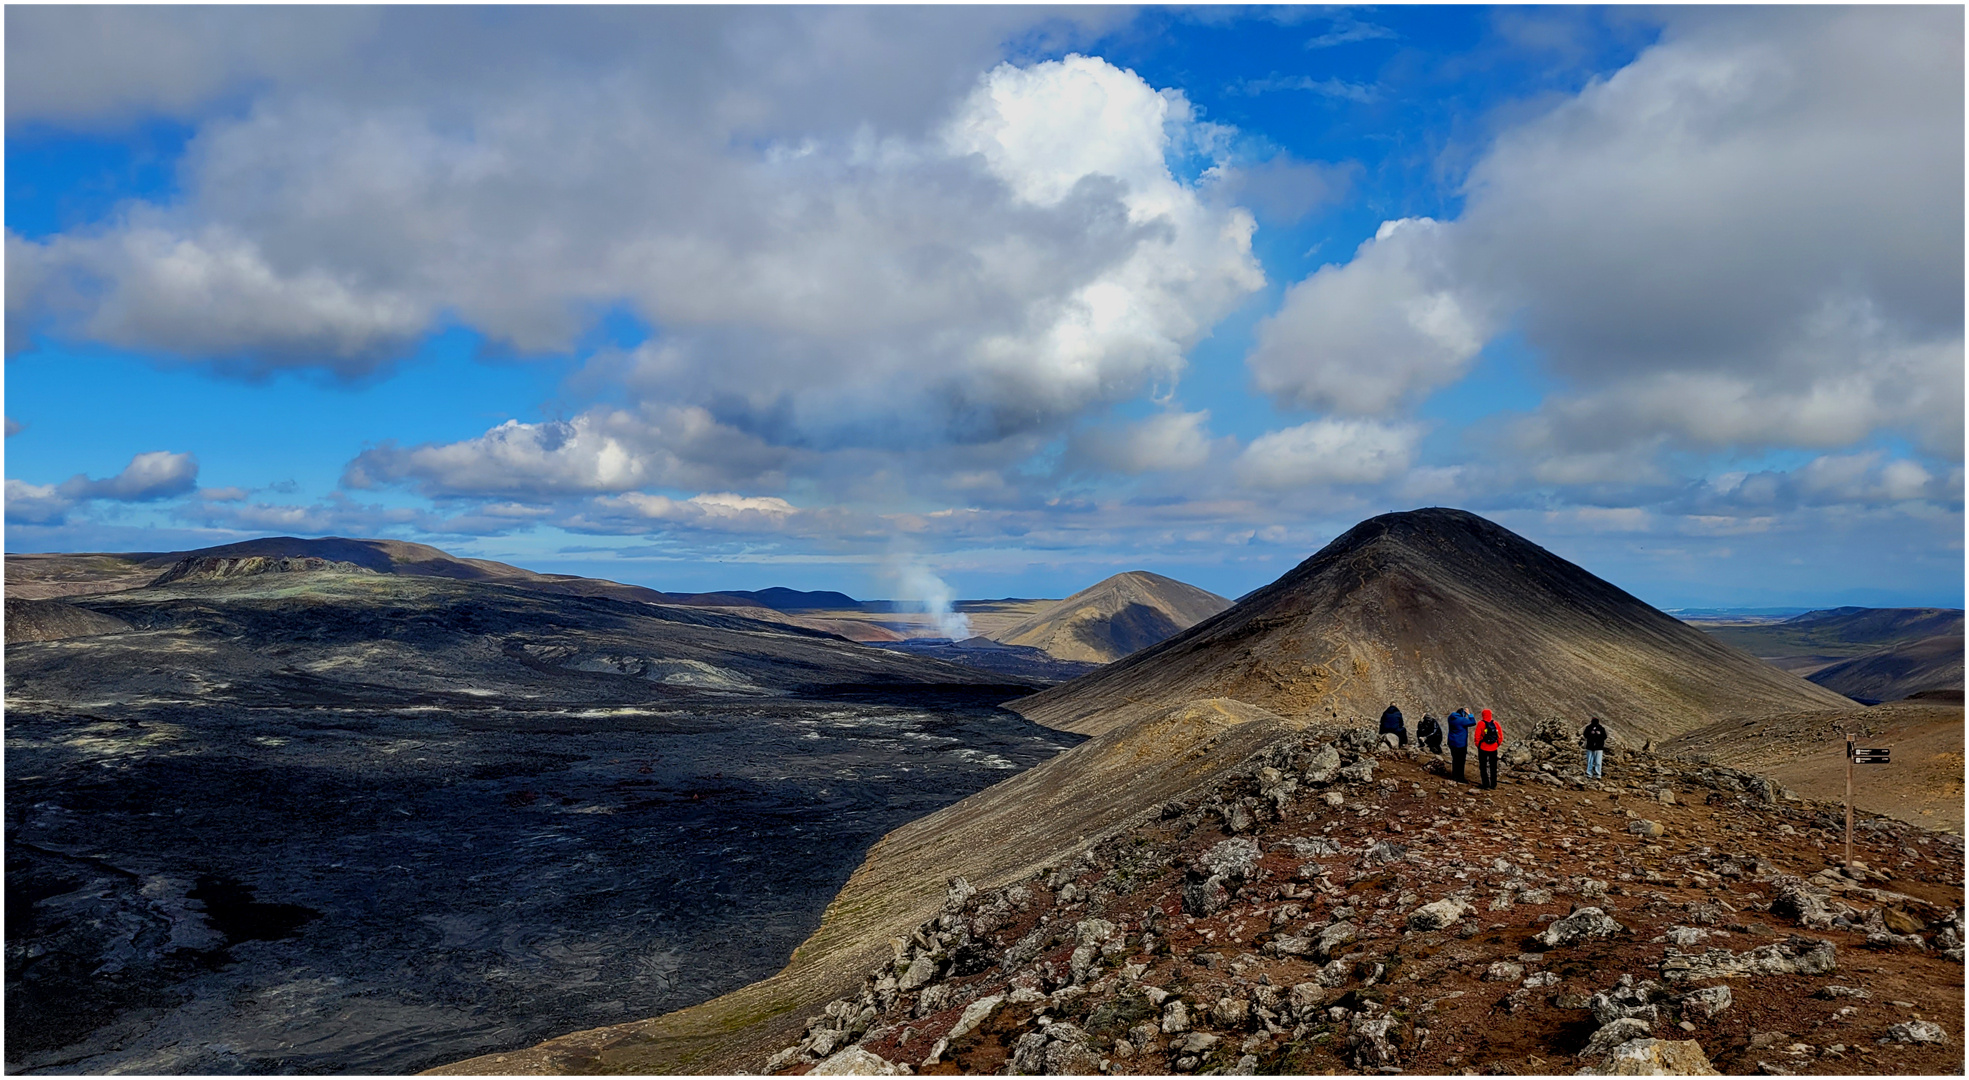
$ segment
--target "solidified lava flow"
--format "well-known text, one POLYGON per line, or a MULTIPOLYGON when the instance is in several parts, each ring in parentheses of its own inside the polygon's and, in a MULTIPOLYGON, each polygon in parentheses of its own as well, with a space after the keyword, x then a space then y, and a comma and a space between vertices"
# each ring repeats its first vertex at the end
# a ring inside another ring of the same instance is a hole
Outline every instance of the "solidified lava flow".
POLYGON ((870 844, 889 831, 1078 743, 996 707, 1022 691, 988 675, 732 619, 602 599, 535 595, 466 583, 357 575, 259 580, 136 590, 86 600, 136 628, 122 633, 8 646, 6 1064, 11 1072, 400 1073, 693 1004, 773 973, 807 934, 870 844))

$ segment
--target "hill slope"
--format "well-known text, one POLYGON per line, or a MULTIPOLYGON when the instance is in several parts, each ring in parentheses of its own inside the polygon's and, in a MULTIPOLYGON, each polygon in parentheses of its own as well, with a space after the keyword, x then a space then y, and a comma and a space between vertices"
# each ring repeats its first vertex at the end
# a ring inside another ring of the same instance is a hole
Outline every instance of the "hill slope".
POLYGON ((1952 634, 1942 634, 1884 648, 1817 670, 1808 676, 1809 680, 1866 704, 1898 700, 1927 691, 1964 689, 1964 635, 1959 631, 1952 634))
POLYGON ((1803 677, 1845 660, 1899 646, 1907 646, 1931 637, 1964 634, 1964 612, 1960 609, 1934 608, 1877 608, 1845 607, 1806 612, 1785 620, 1773 622, 1697 625, 1715 638, 1803 677))
POLYGON ((527 1050, 467 1060, 432 1072, 527 1074, 778 1071, 1063 1074, 1570 1073, 1581 1066, 1618 1073, 1621 1054, 1670 1053, 1730 1072, 1916 1073, 1951 1067, 1961 1035, 1961 839, 1863 816, 1854 846, 1867 867, 1845 877, 1828 870, 1825 853, 1843 821, 1832 805, 1797 802, 1750 773, 1639 752, 1618 753, 1607 784, 1586 779, 1569 747, 1526 740, 1533 768, 1508 768, 1496 792, 1449 784, 1426 755, 1378 749, 1371 729, 1295 724, 1234 701, 1177 709, 1112 732, 884 838, 782 974, 687 1011, 567 1036, 527 1050), (1826 1046, 1751 1041, 1752 1034, 1781 1029, 1826 1046), (1909 1028, 1909 1008, 1942 1028, 1909 1028), (1880 1008, 1895 997, 1927 1004, 1880 1008), (1830 982, 1862 993, 1818 992, 1830 982))
POLYGON ((512 1074, 724 1072, 756 1068, 769 1052, 796 1036, 807 1008, 855 986, 864 970, 891 954, 891 941, 936 912, 948 878, 957 874, 987 887, 1025 877, 1043 865, 1067 862, 1095 837, 1132 820, 1153 820, 1163 802, 1214 782, 1254 753, 1304 727, 1238 701, 1202 701, 1137 720, 889 834, 874 847, 828 909, 820 926, 777 975, 699 1006, 647 1020, 569 1035, 520 1052, 490 1055, 431 1071, 449 1074, 512 1074))
POLYGON ((507 585, 560 595, 599 596, 656 603, 728 607, 765 607, 754 600, 742 597, 673 595, 635 585, 571 575, 543 574, 491 560, 460 558, 428 545, 386 539, 304 538, 268 537, 182 552, 10 554, 5 557, 6 593, 11 598, 30 599, 101 594, 142 587, 175 570, 187 560, 207 562, 197 572, 209 573, 218 561, 314 559, 350 564, 375 573, 411 577, 432 577, 507 585))
POLYGON ((5 640, 8 645, 20 642, 48 641, 115 633, 129 629, 129 625, 121 620, 53 599, 25 600, 8 597, 5 602, 5 640))
POLYGON ((1229 599, 1160 575, 1142 571, 1131 571, 1110 577, 1017 624, 991 635, 999 643, 1035 647, 1059 659, 1093 663, 1108 663, 1162 641, 1232 606, 1229 599))
POLYGON ((1013 705, 1037 723, 1092 735, 1160 707, 1206 697, 1233 697, 1290 717, 1374 716, 1392 700, 1417 717, 1426 709, 1441 715, 1458 706, 1495 708, 1507 731, 1527 732, 1538 719, 1581 723, 1588 714, 1602 716, 1617 735, 1636 740, 1670 736, 1736 713, 1837 708, 1841 697, 1731 648, 1486 519, 1455 509, 1432 508, 1371 518, 1234 607, 1154 647, 1013 705))

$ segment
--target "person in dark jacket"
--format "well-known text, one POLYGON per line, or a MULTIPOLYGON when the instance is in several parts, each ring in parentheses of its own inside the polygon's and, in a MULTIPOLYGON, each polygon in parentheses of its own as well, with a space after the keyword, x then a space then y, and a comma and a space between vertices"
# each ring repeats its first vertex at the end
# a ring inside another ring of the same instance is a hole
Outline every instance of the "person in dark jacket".
POLYGON ((1585 748, 1586 766, 1586 773, 1589 778, 1602 778, 1603 754, 1607 737, 1607 732, 1599 718, 1593 716, 1582 732, 1582 740, 1585 748))
POLYGON ((1441 755, 1443 733, 1439 721, 1427 712, 1417 726, 1416 735, 1418 745, 1425 748, 1432 754, 1441 755))
POLYGON ((1380 732, 1384 734, 1397 734, 1399 746, 1406 748, 1408 740, 1404 717, 1395 704, 1391 703, 1381 716, 1380 725, 1380 732))
POLYGON ((1498 782, 1498 757, 1502 741, 1501 727, 1493 716, 1492 709, 1482 709, 1476 732, 1481 787, 1495 790, 1498 782))
POLYGON ((1458 782, 1465 782, 1465 764, 1470 730, 1475 724, 1475 720, 1465 706, 1450 714, 1446 722, 1448 728, 1447 741, 1451 756, 1454 779, 1458 782))

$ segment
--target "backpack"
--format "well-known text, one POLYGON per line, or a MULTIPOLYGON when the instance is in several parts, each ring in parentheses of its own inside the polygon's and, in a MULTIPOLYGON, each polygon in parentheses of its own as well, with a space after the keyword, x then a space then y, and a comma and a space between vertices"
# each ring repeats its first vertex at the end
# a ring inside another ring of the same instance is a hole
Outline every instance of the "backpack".
POLYGON ((1480 721, 1477 733, 1477 741, 1480 747, 1485 743, 1495 741, 1501 744, 1501 733, 1495 720, 1480 721))

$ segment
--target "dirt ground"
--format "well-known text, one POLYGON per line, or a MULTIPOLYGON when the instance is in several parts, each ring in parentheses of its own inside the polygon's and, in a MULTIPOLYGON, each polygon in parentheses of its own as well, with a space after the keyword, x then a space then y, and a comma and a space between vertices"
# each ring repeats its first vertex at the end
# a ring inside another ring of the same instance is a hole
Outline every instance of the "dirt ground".
POLYGON ((1728 721, 1679 737, 1660 748, 1667 754, 1695 754, 1717 763, 1762 772, 1805 798, 1829 801, 1844 800, 1846 776, 1844 731, 1860 734, 1859 746, 1891 748, 1890 764, 1854 767, 1855 807, 1928 827, 1961 834, 1964 827, 1964 707, 1960 704, 1907 701, 1819 713, 1791 713, 1748 721, 1728 721))
MULTIPOLYGON (((1507 769, 1499 789, 1485 791, 1440 777, 1422 757, 1382 758, 1372 784, 1350 788, 1344 808, 1305 798, 1250 834, 1265 854, 1225 909, 1199 918, 1185 913, 1182 869, 1239 831, 1183 816, 1120 837, 1075 866, 1023 883, 1015 915, 987 917, 994 941, 1050 942, 1024 962, 993 962, 977 974, 950 979, 933 1004, 901 994, 858 1044, 880 1058, 937 1073, 1002 1073, 1020 1043, 1062 1021, 1085 1035, 1104 1072, 1150 1075, 1178 1072, 1359 1073, 1359 1024, 1386 1015, 1402 1074, 1571 1074, 1597 1024, 1585 1000, 1622 982, 1665 980, 1671 933, 1700 938, 1684 955, 1722 948, 1740 955, 1764 945, 1833 943, 1837 968, 1820 974, 1701 979, 1660 993, 1725 983, 1734 1001, 1713 1018, 1669 1011, 1655 1025, 1658 1038, 1693 1041, 1722 1074, 1961 1074, 1964 986, 1962 966, 1935 948, 1876 944, 1859 925, 1806 928, 1771 904, 1783 882, 1818 874, 1839 861, 1837 818, 1822 803, 1758 801, 1699 766, 1637 755, 1632 770, 1601 785, 1507 769), (1132 948, 1107 975, 1066 975, 1089 918, 1114 923, 1132 948), (1319 959, 1277 949, 1283 934, 1312 934, 1342 921, 1359 929, 1338 981, 1319 959), (1616 934, 1550 949, 1533 940, 1542 926, 1590 904, 1619 922, 1616 934), (932 1063, 924 1056, 977 997, 1025 987, 1024 1004, 1003 1006, 932 1063), (1404 912, 1441 896, 1472 893, 1476 909, 1445 930, 1404 930, 1404 912), (1188 1003, 1188 1031, 1210 1033, 1210 1048, 1195 1052, 1158 1020, 1169 997, 1188 1003), (1918 1019, 1940 1024, 1949 1040, 1941 1045, 1892 1042, 1890 1027, 1918 1019), (1280 1004, 1290 987, 1322 998, 1311 1011, 1280 1004), (1658 839, 1633 834, 1636 818, 1661 826, 1658 839), (1385 842, 1402 850, 1386 862, 1374 853, 1385 842)), ((1874 869, 1877 892, 1841 894, 1847 901, 1934 928, 1963 904, 1961 839, 1872 819, 1857 833, 1855 854, 1874 869)))

